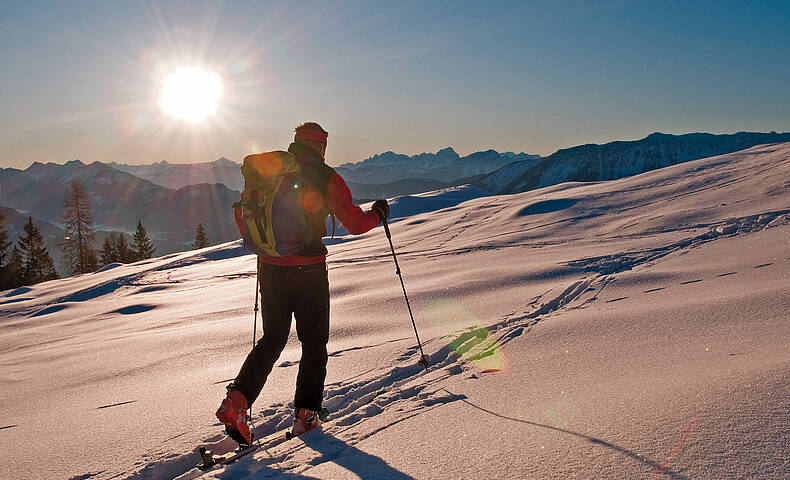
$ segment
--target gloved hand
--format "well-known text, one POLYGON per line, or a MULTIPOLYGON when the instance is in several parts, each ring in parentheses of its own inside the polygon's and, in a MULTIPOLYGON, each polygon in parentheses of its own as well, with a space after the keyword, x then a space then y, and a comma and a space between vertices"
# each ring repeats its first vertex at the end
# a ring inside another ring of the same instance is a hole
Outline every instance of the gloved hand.
POLYGON ((386 199, 377 199, 373 204, 371 210, 378 214, 382 222, 389 216, 390 210, 386 199))

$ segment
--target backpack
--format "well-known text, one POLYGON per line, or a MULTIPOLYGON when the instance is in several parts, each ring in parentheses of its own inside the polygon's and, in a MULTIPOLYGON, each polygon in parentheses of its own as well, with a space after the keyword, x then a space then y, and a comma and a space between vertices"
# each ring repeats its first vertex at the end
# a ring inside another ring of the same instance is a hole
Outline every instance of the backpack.
POLYGON ((335 171, 323 163, 309 162, 300 163, 292 153, 285 151, 274 151, 264 153, 248 155, 240 168, 245 181, 240 201, 233 204, 235 219, 244 240, 245 247, 257 255, 276 257, 295 255, 310 257, 324 255, 328 252, 321 239, 327 233, 325 219, 331 212, 328 205, 327 194, 329 179, 335 171))

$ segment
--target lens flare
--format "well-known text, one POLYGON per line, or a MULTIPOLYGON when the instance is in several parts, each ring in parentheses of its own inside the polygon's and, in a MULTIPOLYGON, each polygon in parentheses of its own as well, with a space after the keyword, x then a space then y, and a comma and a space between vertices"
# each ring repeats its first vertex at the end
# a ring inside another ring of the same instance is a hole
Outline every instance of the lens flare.
POLYGON ((439 299, 428 302, 428 318, 432 321, 432 332, 445 336, 450 335, 453 339, 447 346, 453 350, 463 359, 483 373, 508 371, 508 366, 505 355, 497 340, 488 329, 481 325, 475 315, 457 302, 446 299, 439 299))

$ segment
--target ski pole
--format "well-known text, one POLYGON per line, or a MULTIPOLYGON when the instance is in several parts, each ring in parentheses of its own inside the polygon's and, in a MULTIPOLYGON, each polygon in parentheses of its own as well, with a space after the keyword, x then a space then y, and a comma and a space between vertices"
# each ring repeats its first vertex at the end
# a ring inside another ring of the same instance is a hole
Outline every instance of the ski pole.
MULTIPOLYGON (((260 259, 257 259, 256 272, 255 302, 254 308, 253 329, 253 340, 252 347, 254 350, 256 341, 257 333, 257 319, 259 308, 260 275, 260 259)), ((253 405, 254 404, 250 403, 249 408, 249 417, 250 425, 254 427, 252 417, 253 409, 253 405)))
POLYGON ((259 308, 259 298, 260 276, 260 261, 258 261, 257 268, 256 277, 255 300, 254 310, 253 333, 253 340, 252 347, 254 350, 257 334, 257 319, 259 308))
POLYGON ((383 224, 385 233, 390 245, 396 269, 396 273, 399 277, 408 310, 414 330, 415 335, 421 353, 421 357, 417 364, 422 366, 427 370, 429 365, 428 358, 424 353, 410 304, 405 287, 398 261, 395 252, 390 232, 386 218, 383 218, 383 224))

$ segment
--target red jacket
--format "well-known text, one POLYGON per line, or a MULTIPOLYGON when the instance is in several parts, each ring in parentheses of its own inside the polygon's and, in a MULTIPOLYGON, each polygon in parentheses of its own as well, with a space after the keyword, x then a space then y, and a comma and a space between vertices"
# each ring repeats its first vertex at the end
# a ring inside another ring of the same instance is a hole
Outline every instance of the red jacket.
MULTIPOLYGON (((377 226, 380 221, 378 214, 371 210, 365 211, 353 204, 351 192, 342 177, 334 172, 329 181, 327 192, 327 199, 331 210, 346 229, 352 234, 358 235, 366 232, 377 226)), ((285 266, 295 266, 316 264, 325 261, 326 256, 306 257, 295 255, 280 257, 272 257, 258 256, 261 261, 269 264, 285 266)))

